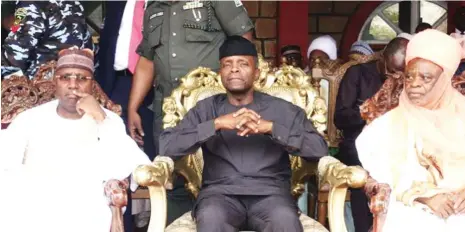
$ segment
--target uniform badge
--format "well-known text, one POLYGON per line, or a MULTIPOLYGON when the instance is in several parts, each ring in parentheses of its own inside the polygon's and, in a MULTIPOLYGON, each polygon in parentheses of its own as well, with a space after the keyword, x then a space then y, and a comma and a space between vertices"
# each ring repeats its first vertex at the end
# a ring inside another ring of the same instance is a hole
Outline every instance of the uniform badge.
POLYGON ((237 7, 239 7, 243 5, 241 1, 242 0, 234 0, 236 8, 237 7))
POLYGON ((13 24, 11 28, 9 29, 14 33, 16 33, 19 29, 23 22, 26 17, 27 13, 27 10, 24 8, 18 8, 15 12, 14 17, 15 15, 15 19, 13 24))
POLYGON ((187 10, 192 9, 201 8, 203 7, 203 3, 197 0, 196 1, 188 2, 184 5, 183 6, 183 10, 187 10))

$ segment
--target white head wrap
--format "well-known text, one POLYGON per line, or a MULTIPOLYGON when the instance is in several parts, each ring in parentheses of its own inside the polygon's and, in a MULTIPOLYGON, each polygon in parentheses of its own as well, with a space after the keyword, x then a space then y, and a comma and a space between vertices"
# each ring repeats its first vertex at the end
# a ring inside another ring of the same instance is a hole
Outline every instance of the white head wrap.
POLYGON ((409 40, 414 36, 408 33, 401 33, 397 35, 397 37, 402 38, 409 40))
POLYGON ((337 46, 336 42, 331 36, 327 35, 323 35, 313 40, 309 46, 307 53, 307 58, 309 57, 311 52, 315 50, 319 50, 327 54, 330 59, 332 60, 336 60, 337 58, 337 46))

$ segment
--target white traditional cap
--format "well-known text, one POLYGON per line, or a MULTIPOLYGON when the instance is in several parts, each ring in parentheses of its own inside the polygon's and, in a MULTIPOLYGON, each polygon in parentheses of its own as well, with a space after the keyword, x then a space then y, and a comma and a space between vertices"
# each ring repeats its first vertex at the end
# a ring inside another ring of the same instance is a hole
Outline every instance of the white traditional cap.
POLYGON ((404 38, 408 40, 409 40, 414 36, 408 33, 401 33, 396 36, 400 38, 404 38))
POLYGON ((323 35, 313 40, 309 46, 307 53, 307 58, 310 56, 311 52, 315 50, 319 50, 327 54, 330 59, 332 60, 336 60, 337 58, 337 46, 336 42, 332 36, 328 35, 323 35))

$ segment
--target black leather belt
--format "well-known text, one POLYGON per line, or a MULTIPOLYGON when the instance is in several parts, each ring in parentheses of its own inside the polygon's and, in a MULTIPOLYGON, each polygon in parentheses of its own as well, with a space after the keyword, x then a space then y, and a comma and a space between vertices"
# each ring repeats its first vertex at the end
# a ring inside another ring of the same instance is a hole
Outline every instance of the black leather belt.
POLYGON ((124 69, 124 70, 117 71, 115 72, 116 76, 133 76, 133 75, 128 69, 124 69))

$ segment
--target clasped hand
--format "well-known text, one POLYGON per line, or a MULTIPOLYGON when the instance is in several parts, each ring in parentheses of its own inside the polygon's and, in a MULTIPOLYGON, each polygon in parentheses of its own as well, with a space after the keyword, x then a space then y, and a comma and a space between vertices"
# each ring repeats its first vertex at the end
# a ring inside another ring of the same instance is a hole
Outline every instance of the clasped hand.
POLYGON ((426 204, 434 213, 436 215, 442 218, 447 218, 452 215, 457 214, 465 214, 465 189, 461 189, 463 190, 453 193, 446 193, 438 194, 432 197, 428 198, 419 199, 419 202, 426 204))
POLYGON ((272 122, 262 119, 260 115, 254 111, 246 108, 242 108, 236 112, 218 117, 215 121, 215 129, 236 130, 239 136, 247 136, 251 134, 264 134, 271 133, 272 129, 272 122))

